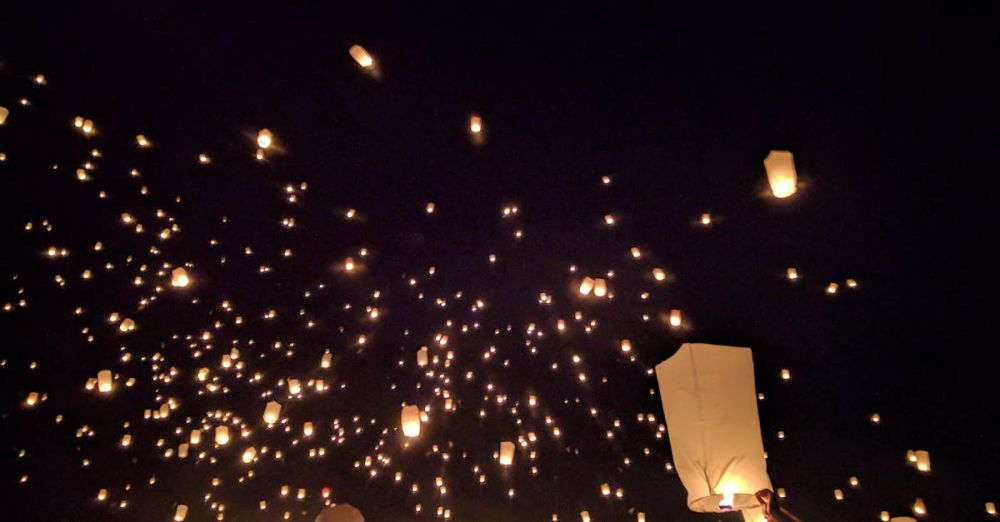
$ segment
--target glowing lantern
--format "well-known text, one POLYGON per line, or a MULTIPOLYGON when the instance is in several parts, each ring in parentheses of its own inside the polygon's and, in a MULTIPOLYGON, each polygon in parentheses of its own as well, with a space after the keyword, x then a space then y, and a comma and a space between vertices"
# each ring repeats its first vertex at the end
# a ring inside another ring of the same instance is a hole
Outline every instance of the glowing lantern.
POLYGON ((419 436, 421 428, 421 416, 419 408, 414 405, 405 405, 404 403, 401 413, 401 425, 404 436, 411 438, 419 436))
POLYGON ((252 462, 256 457, 257 452, 255 448, 249 446, 243 453, 241 458, 242 462, 248 464, 252 462))
POLYGON ((303 436, 307 437, 311 437, 314 432, 314 424, 310 421, 308 421, 303 424, 303 436))
POLYGON ((890 522, 890 516, 889 512, 885 511, 881 511, 880 514, 880 521, 883 522, 890 522))
POLYGON ((991 516, 996 516, 998 512, 997 511, 995 504, 992 502, 986 502, 985 505, 985 513, 991 516))
POLYGON ((915 464, 918 471, 925 472, 930 472, 931 468, 931 464, 930 459, 929 452, 923 450, 915 451, 915 464))
POLYGON ((826 292, 827 294, 832 295, 836 294, 839 288, 838 284, 834 282, 830 282, 826 288, 826 292))
POLYGON ((924 516, 927 512, 926 505, 922 498, 917 497, 912 506, 912 510, 914 514, 918 516, 924 516))
POLYGON ((620 341, 620 345, 622 352, 627 353, 631 352, 632 348, 631 341, 628 339, 623 339, 620 341))
POLYGON ((611 489, 609 484, 607 483, 603 483, 600 485, 600 489, 602 496, 610 496, 611 492, 611 489))
POLYGON ((188 506, 183 504, 179 504, 176 508, 173 520, 176 522, 183 522, 186 518, 188 511, 188 506))
POLYGON ((3 125, 6 121, 9 114, 9 110, 6 108, 2 106, 0 106, 0 125, 3 125))
POLYGON ((138 146, 143 148, 147 148, 151 146, 151 143, 146 136, 141 134, 136 136, 136 141, 138 146))
POLYGON ((297 379, 288 379, 287 383, 288 389, 290 395, 298 395, 301 391, 301 382, 297 379))
POLYGON ((661 268, 654 268, 652 271, 652 275, 657 282, 663 282, 666 278, 666 271, 661 268))
POLYGON ((835 500, 840 501, 844 500, 844 495, 842 490, 840 489, 835 489, 834 492, 834 496, 835 500))
POLYGON ((182 443, 178 445, 177 453, 178 457, 183 459, 188 457, 189 449, 189 443, 182 443))
POLYGON ((797 177, 792 152, 786 151, 772 150, 764 160, 764 164, 767 174, 772 193, 777 198, 786 198, 792 195, 796 192, 797 177))
POLYGON ((365 520, 360 511, 351 505, 345 503, 330 507, 326 507, 316 518, 313 522, 363 522, 365 520))
POLYGON ((674 309, 670 311, 669 320, 669 324, 673 327, 678 327, 682 325, 682 320, 681 311, 678 309, 674 309))
POLYGON ((330 368, 332 361, 332 354, 328 351, 323 354, 321 358, 321 362, 320 366, 325 369, 330 368))
POLYGON ((179 288, 183 288, 188 286, 190 282, 189 277, 186 271, 183 267, 176 267, 171 273, 171 286, 179 288))
POLYGON ((371 67, 374 63, 374 59, 367 51, 367 50, 360 45, 355 44, 349 48, 349 53, 356 62, 361 66, 365 68, 371 67))
POLYGON ((751 509, 759 506, 754 493, 763 489, 771 489, 760 430, 754 381, 752 354, 750 348, 684 343, 675 355, 655 366, 675 468, 688 493, 688 507, 695 512, 722 512, 734 509, 751 509))
POLYGON ((792 377, 789 369, 782 369, 780 373, 781 379, 786 382, 791 380, 792 377))
POLYGON ((136 326, 135 321, 129 318, 125 318, 119 325, 119 330, 124 333, 130 332, 134 330, 136 326))
POLYGON ((580 284, 579 289, 580 294, 585 295, 589 295, 594 288, 595 284, 595 280, 590 277, 584 277, 580 284))
POLYGON ((499 461, 502 466, 509 466, 513 463, 515 447, 514 443, 509 441, 502 441, 500 444, 499 461))
POLYGON ((589 512, 587 511, 582 511, 580 514, 581 518, 581 522, 591 522, 591 518, 589 512))
POLYGON ((196 445, 200 444, 201 440, 201 429, 195 429, 190 432, 189 441, 191 445, 196 445))
POLYGON ((796 268, 792 267, 789 267, 786 272, 788 280, 797 280, 799 276, 796 268))
POLYGON ((227 426, 217 426, 215 430, 215 442, 220 446, 224 446, 228 444, 230 440, 229 431, 227 426))
POLYGON ((27 397, 25 401, 25 405, 29 407, 35 406, 38 402, 39 398, 39 394, 36 392, 30 392, 27 397))
POLYGON ((263 416, 263 420, 269 425, 275 424, 280 418, 281 404, 275 401, 271 401, 267 403, 263 416))
POLYGON ((476 115, 470 116, 469 125, 470 132, 474 134, 479 134, 482 130, 482 120, 480 116, 476 115))
POLYGON ((418 366, 422 367, 427 366, 428 362, 428 348, 425 346, 420 348, 417 352, 417 362, 418 366))
POLYGON ((112 372, 109 370, 100 370, 97 375, 97 388, 100 393, 110 393, 113 388, 113 381, 112 372))
POLYGON ((271 145, 273 141, 273 137, 271 132, 266 128, 259 131, 256 139, 259 149, 268 149, 271 145))
POLYGON ((594 281, 594 285, 593 292, 595 297, 604 297, 607 293, 607 284, 604 278, 596 278, 594 281))

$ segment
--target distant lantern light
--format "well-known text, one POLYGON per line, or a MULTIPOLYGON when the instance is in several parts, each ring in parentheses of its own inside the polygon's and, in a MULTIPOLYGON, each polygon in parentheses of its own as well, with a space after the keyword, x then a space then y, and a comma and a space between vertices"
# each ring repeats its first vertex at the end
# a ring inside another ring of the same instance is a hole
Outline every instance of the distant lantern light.
POLYGON ((797 189, 797 176, 792 153, 788 151, 776 150, 772 150, 764 160, 764 164, 772 193, 777 198, 786 198, 794 194, 797 189))
POLYGON ((915 500, 912 506, 912 510, 915 515, 920 516, 926 515, 927 509, 925 503, 923 499, 918 497, 915 500))
POLYGON ((998 513, 995 504, 992 502, 986 502, 985 505, 985 511, 987 515, 993 516, 997 516, 998 513))
POLYGON ((119 330, 124 333, 132 332, 136 327, 135 321, 129 318, 125 318, 119 325, 119 330))
POLYGON ((835 500, 840 501, 844 500, 844 494, 842 490, 840 489, 835 489, 834 492, 834 496, 835 500))
POLYGON ((590 277, 584 277, 580 284, 579 289, 580 294, 585 295, 589 295, 595 286, 595 280, 590 277))
POLYGON ((247 447, 244 451, 241 457, 242 462, 247 464, 251 463, 255 459, 257 454, 256 449, 252 447, 247 447))
POLYGON ((142 148, 149 148, 152 144, 145 135, 139 134, 136 138, 137 145, 142 148))
POLYGON ((110 393, 113 389, 113 378, 111 370, 100 370, 97 375, 97 388, 100 393, 110 393))
POLYGON ((855 476, 851 476, 849 479, 849 483, 851 487, 856 488, 860 487, 860 482, 858 478, 855 476))
POLYGON ((425 212, 428 214, 432 214, 434 213, 436 209, 436 205, 432 202, 428 202, 425 207, 425 212))
POLYGON ((348 272, 353 272, 356 268, 355 262, 354 262, 353 258, 349 257, 345 260, 344 265, 344 270, 348 272))
POLYGON ((666 272, 664 269, 657 267, 652 270, 653 277, 657 282, 661 282, 665 280, 667 276, 666 272))
POLYGON ((421 417, 419 408, 414 405, 405 405, 404 403, 401 413, 401 425, 404 436, 411 438, 419 436, 421 428, 421 417))
POLYGON ((183 522, 186 518, 188 511, 188 506, 183 504, 178 504, 175 510, 175 513, 173 519, 176 522, 183 522))
POLYGON ((482 132, 483 128, 482 122, 482 118, 477 115, 471 115, 469 121, 469 128, 470 132, 474 134, 478 134, 482 132))
POLYGON ((171 286, 178 288, 183 288, 188 286, 190 282, 190 279, 186 270, 182 267, 176 267, 171 273, 171 286))
POLYGON ((787 268, 786 273, 788 279, 793 281, 798 279, 799 275, 796 268, 792 267, 788 267, 790 268, 787 268))
POLYGON ((869 419, 872 424, 878 424, 881 422, 881 418, 880 414, 876 413, 874 413, 870 415, 869 419))
POLYGON ((374 63, 374 59, 365 48, 360 45, 355 44, 349 48, 349 53, 356 62, 361 66, 365 68, 373 67, 374 63))
POLYGON ((632 348, 631 340, 627 339, 623 339, 620 341, 620 345, 622 352, 627 353, 631 352, 632 348))
POLYGON ((0 125, 3 125, 6 121, 8 117, 9 113, 9 111, 6 107, 2 106, 0 106, 0 125))
POLYGON ((256 141, 259 148, 266 150, 272 145, 273 141, 273 135, 268 129, 264 128, 259 131, 257 135, 256 141))
POLYGON ((826 293, 829 295, 835 295, 839 289, 839 285, 834 282, 830 282, 826 288, 826 293))
POLYGON ((514 443, 510 441, 501 441, 499 449, 499 461, 502 466, 510 466, 513 464, 515 447, 514 443))
POLYGON ((425 345, 417 351, 417 363, 419 367, 427 366, 429 359, 428 353, 428 349, 425 345))
POLYGON ((786 382, 791 380, 792 377, 791 372, 789 369, 782 369, 780 373, 781 380, 786 382))
POLYGON ((684 343, 674 355, 657 365, 655 369, 672 453, 675 460, 677 473, 687 491, 687 506, 694 512, 722 512, 760 507, 754 493, 764 489, 772 489, 766 469, 766 461, 757 408, 752 351, 747 348, 702 344, 684 343))
POLYGON ((267 425, 272 425, 277 423, 280 418, 281 404, 275 401, 271 401, 266 404, 263 419, 267 425))
POLYGON ((712 221, 712 217, 711 214, 707 213, 703 213, 701 216, 700 221, 702 225, 706 226, 711 225, 712 221))

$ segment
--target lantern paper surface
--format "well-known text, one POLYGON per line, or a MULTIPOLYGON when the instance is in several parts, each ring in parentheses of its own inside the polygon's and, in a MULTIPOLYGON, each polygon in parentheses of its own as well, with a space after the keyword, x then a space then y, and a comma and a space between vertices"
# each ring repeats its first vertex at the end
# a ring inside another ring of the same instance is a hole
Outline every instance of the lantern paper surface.
POLYGON ((721 512, 733 509, 751 509, 759 505, 754 495, 757 491, 771 488, 766 465, 758 415, 751 349, 747 348, 686 343, 674 355, 656 366, 656 373, 676 471, 687 491, 689 509, 698 512, 721 512))
POLYGON ((359 510, 349 504, 340 504, 338 505, 324 508, 322 512, 316 517, 315 522, 364 522, 364 518, 359 510))
POLYGON ((792 153, 788 151, 772 150, 764 160, 764 163, 771 189, 774 196, 778 198, 785 198, 795 194, 797 187, 797 177, 792 153))

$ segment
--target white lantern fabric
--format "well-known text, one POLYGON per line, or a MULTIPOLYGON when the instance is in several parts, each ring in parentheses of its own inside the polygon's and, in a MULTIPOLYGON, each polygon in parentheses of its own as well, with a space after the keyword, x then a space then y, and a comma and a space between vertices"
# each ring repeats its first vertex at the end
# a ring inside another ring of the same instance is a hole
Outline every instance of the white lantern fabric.
POLYGON ((791 152, 782 150, 772 150, 764 160, 765 167, 772 193, 777 198, 785 198, 794 194, 797 189, 797 175, 794 163, 794 159, 791 152))
POLYGON ((317 516, 314 522, 364 522, 364 518, 358 509, 349 504, 338 504, 338 505, 324 508, 322 512, 317 516))
POLYGON ((676 471, 687 491, 689 509, 698 512, 722 512, 732 510, 751 510, 760 506, 754 494, 763 489, 771 489, 771 483, 768 477, 758 414, 751 349, 747 348, 704 344, 686 343, 673 355, 655 367, 676 471))

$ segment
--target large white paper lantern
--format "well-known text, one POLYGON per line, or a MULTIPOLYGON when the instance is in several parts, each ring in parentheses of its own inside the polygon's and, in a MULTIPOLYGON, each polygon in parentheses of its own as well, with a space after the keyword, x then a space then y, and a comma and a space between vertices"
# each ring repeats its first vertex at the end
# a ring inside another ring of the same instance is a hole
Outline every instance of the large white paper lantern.
POLYGON ((687 491, 689 509, 698 512, 718 512, 758 508, 755 492, 772 487, 767 471, 758 415, 751 349, 747 348, 702 344, 684 343, 675 355, 655 366, 676 471, 687 491))
POLYGON ((263 419, 267 425, 271 425, 276 423, 280 418, 281 404, 275 401, 271 401, 266 404, 265 410, 263 415, 263 419))
POLYGON ((764 163, 772 193, 777 198, 786 198, 794 194, 797 189, 797 176, 792 153, 788 151, 772 150, 764 160, 764 163))
POLYGON ((359 510, 349 504, 338 504, 338 505, 324 508, 322 512, 316 517, 315 522, 364 522, 364 518, 359 510))
POLYGON ((110 393, 113 388, 113 378, 111 370, 100 370, 97 375, 97 388, 100 393, 110 393))

